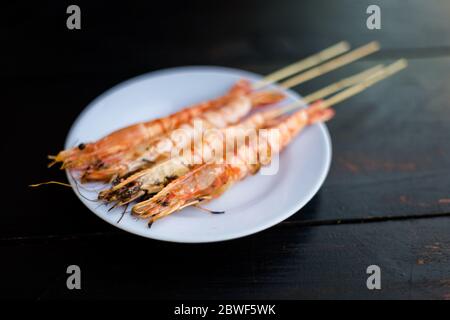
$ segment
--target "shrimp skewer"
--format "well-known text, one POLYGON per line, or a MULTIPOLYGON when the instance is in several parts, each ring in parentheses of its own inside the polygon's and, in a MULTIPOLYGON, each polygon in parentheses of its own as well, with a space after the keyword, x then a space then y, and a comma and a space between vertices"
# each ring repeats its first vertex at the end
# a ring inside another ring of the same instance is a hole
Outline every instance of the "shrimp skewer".
MULTIPOLYGON (((340 54, 349 50, 349 46, 347 42, 341 42, 318 53, 271 74, 265 78, 251 86, 248 82, 242 81, 235 86, 229 93, 220 98, 185 109, 170 116, 143 123, 139 123, 119 130, 112 133, 96 142, 85 144, 81 144, 77 147, 62 151, 58 155, 48 157, 53 160, 51 164, 62 162, 62 168, 71 169, 85 169, 90 166, 99 167, 103 166, 103 160, 113 155, 117 155, 126 150, 133 149, 143 141, 152 139, 160 135, 176 128, 182 123, 204 112, 224 105, 232 98, 236 95, 247 94, 252 90, 259 89, 283 78, 288 77, 298 72, 312 67, 340 54)), ((348 62, 343 61, 340 65, 343 65, 348 62)))
MULTIPOLYGON (((133 207, 132 212, 139 217, 149 219, 149 225, 157 220, 189 206, 196 205, 203 201, 207 201, 219 196, 235 183, 249 175, 257 172, 260 166, 270 163, 272 155, 279 152, 307 125, 320 121, 327 121, 333 117, 334 111, 328 108, 364 90, 370 86, 401 70, 407 66, 406 60, 402 59, 384 68, 371 77, 339 93, 327 100, 317 102, 308 108, 296 112, 273 126, 280 134, 279 143, 273 143, 269 139, 262 143, 242 145, 232 156, 232 161, 225 163, 207 163, 200 166, 183 176, 173 181, 152 198, 138 203, 133 207), (248 161, 250 159, 257 159, 256 163, 248 161), (265 142, 269 147, 268 151, 264 146, 265 142)), ((284 109, 288 110, 291 106, 284 109)))
MULTIPOLYGON (((238 125, 226 128, 219 135, 207 136, 201 142, 201 147, 191 149, 191 154, 186 154, 182 157, 173 157, 160 162, 140 172, 125 175, 122 179, 116 181, 115 185, 111 189, 103 191, 99 196, 100 200, 111 201, 119 201, 117 205, 122 205, 137 197, 154 193, 159 191, 168 183, 172 180, 188 172, 192 167, 194 156, 201 159, 195 163, 203 163, 209 161, 214 154, 207 149, 215 151, 220 149, 225 150, 223 146, 224 135, 233 138, 250 136, 245 131, 251 129, 257 129, 269 126, 271 121, 283 112, 281 108, 257 113, 251 116, 238 125), (202 154, 197 154, 199 150, 203 151, 202 154)), ((378 65, 352 76, 343 79, 308 95, 299 102, 306 103, 311 102, 329 95, 349 86, 353 85, 373 75, 377 72, 382 69, 382 65, 378 65)), ((301 104, 294 106, 299 109, 301 104)))
POLYGON ((169 158, 147 169, 135 173, 127 177, 120 181, 110 189, 100 192, 99 199, 110 202, 118 201, 117 206, 124 205, 139 198, 150 196, 158 192, 172 180, 177 178, 189 172, 196 163, 204 163, 213 160, 216 155, 216 150, 222 155, 225 148, 224 141, 224 136, 232 137, 245 136, 249 130, 256 129, 262 127, 267 121, 272 119, 278 115, 278 110, 275 109, 254 114, 239 124, 219 130, 218 134, 204 135, 199 143, 201 147, 189 148, 188 152, 176 157, 169 158))
MULTIPOLYGON (((124 155, 119 156, 112 160, 105 160, 101 169, 95 167, 87 169, 82 177, 82 181, 107 181, 113 179, 113 177, 121 178, 130 175, 140 170, 154 166, 156 160, 167 159, 167 151, 171 146, 181 150, 180 145, 173 142, 170 134, 150 142, 138 147, 124 155)), ((339 81, 310 94, 303 98, 303 103, 310 103, 361 81, 382 68, 382 65, 378 65, 362 72, 339 81)), ((253 106, 262 105, 276 102, 277 98, 276 94, 271 94, 263 92, 260 92, 251 94, 253 106)), ((192 127, 195 120, 191 120, 189 125, 192 127)), ((240 114, 243 115, 248 112, 244 110, 240 114)), ((186 128, 187 124, 180 127, 186 128)), ((239 115, 239 110, 235 112, 239 115)))
POLYGON ((100 167, 96 165, 86 169, 81 177, 81 182, 92 181, 110 181, 112 178, 124 175, 131 172, 135 172, 143 168, 154 165, 158 159, 167 158, 173 148, 183 149, 187 143, 191 143, 191 140, 195 143, 195 139, 188 139, 181 141, 177 141, 176 136, 179 135, 180 131, 190 137, 195 138, 198 126, 203 130, 214 128, 224 128, 238 122, 250 112, 253 108, 276 103, 284 98, 284 94, 277 92, 272 92, 256 92, 252 93, 248 96, 242 96, 236 97, 225 106, 218 109, 209 111, 202 114, 179 126, 179 130, 175 130, 159 138, 140 145, 126 153, 117 154, 103 160, 100 167))
POLYGON ((253 144, 244 144, 233 155, 227 155, 227 163, 207 163, 202 165, 185 175, 169 184, 161 191, 151 199, 138 203, 133 207, 132 212, 142 218, 149 218, 151 223, 174 212, 195 204, 218 197, 232 185, 245 177, 256 173, 262 165, 267 165, 270 161, 271 155, 279 152, 284 147, 306 126, 319 121, 326 121, 332 118, 335 113, 332 109, 323 110, 319 102, 306 109, 299 110, 271 128, 280 131, 280 140, 278 144, 260 136, 260 142, 253 144), (266 146, 270 147, 267 152, 266 146))
POLYGON ((90 165, 95 164, 112 155, 134 147, 143 141, 156 137, 163 133, 174 129, 181 123, 199 115, 206 110, 211 110, 220 107, 236 97, 248 94, 251 90, 250 82, 245 80, 240 80, 233 86, 227 94, 218 98, 183 109, 167 117, 136 124, 115 131, 96 142, 85 144, 81 144, 74 148, 62 151, 54 158, 54 162, 63 162, 63 168, 74 169, 83 169, 90 165))

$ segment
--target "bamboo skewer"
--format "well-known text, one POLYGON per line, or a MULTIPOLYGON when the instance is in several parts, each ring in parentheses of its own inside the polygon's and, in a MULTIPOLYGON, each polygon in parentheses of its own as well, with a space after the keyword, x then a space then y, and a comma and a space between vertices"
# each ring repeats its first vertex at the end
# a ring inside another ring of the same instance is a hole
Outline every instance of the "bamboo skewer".
POLYGON ((384 68, 380 71, 375 74, 364 81, 345 90, 337 94, 326 100, 322 104, 322 108, 324 109, 337 104, 363 91, 376 83, 389 77, 407 67, 407 60, 401 59, 384 68))
POLYGON ((285 78, 291 76, 296 73, 303 71, 321 63, 332 58, 341 54, 349 50, 350 46, 347 41, 342 41, 317 53, 299 61, 285 67, 268 75, 261 80, 253 84, 253 89, 256 90, 285 78))
POLYGON ((284 88, 291 88, 314 78, 334 70, 357 60, 379 50, 380 46, 378 42, 374 41, 339 57, 332 60, 291 78, 282 82, 280 86, 284 88))
POLYGON ((340 80, 334 83, 316 91, 313 93, 309 94, 301 99, 306 103, 310 103, 323 98, 339 91, 343 89, 356 84, 364 80, 370 76, 383 69, 383 65, 379 64, 362 72, 346 78, 340 80))
MULTIPOLYGON (((363 91, 376 83, 389 77, 407 67, 407 61, 404 59, 400 59, 393 63, 374 72, 369 73, 370 69, 366 70, 366 78, 359 83, 355 84, 344 90, 336 94, 330 98, 321 102, 321 108, 325 109, 331 106, 339 103, 363 91)), ((305 104, 305 100, 301 100, 291 104, 284 107, 280 108, 278 114, 281 115, 285 113, 289 112, 305 104)), ((357 79, 361 80, 361 76, 364 72, 340 81, 348 83, 353 77, 353 80, 357 79)), ((339 87, 339 82, 336 83, 329 86, 329 87, 334 86, 339 87)), ((326 89, 326 88, 320 90, 320 91, 326 89)), ((313 93, 315 95, 317 94, 313 93)))

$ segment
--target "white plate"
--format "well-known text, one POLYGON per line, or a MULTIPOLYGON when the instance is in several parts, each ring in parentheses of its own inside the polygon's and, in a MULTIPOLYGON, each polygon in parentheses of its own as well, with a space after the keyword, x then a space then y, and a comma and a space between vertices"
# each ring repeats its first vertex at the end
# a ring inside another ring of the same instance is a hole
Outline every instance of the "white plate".
MULTIPOLYGON (((138 220, 127 213, 118 224, 122 209, 115 209, 109 212, 107 207, 96 202, 89 201, 84 198, 96 199, 97 192, 81 190, 83 197, 74 189, 81 201, 98 216, 116 227, 141 236, 167 241, 192 243, 221 241, 249 235, 273 226, 294 214, 306 204, 320 188, 328 172, 331 159, 331 145, 329 135, 325 125, 317 124, 304 130, 281 154, 278 173, 274 175, 254 175, 235 185, 221 197, 209 203, 206 207, 216 210, 226 210, 225 214, 215 215, 193 208, 188 208, 157 221, 148 229, 146 220, 138 220)), ((243 78, 258 80, 261 76, 241 70, 218 67, 181 67, 149 73, 132 79, 114 87, 93 101, 80 115, 71 129, 66 141, 66 148, 71 147, 81 142, 93 141, 114 130, 136 122, 167 115, 185 106, 221 95, 238 79, 243 78)), ((300 98, 295 92, 286 90, 289 100, 296 100, 300 98)), ((86 188, 95 188, 99 185, 89 184, 86 188)), ((76 183, 70 179, 73 187, 76 183)))

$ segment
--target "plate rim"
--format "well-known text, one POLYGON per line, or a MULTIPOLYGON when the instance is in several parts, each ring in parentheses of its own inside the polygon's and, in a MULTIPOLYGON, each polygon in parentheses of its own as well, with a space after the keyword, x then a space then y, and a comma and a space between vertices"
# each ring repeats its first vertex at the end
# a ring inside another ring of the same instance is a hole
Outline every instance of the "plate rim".
MULTIPOLYGON (((252 235, 267 229, 280 223, 293 215, 303 208, 317 193, 320 189, 328 175, 331 166, 332 152, 332 147, 331 138, 327 127, 325 123, 316 123, 325 138, 325 167, 313 188, 310 188, 307 194, 303 199, 291 208, 262 224, 249 229, 245 232, 230 233, 229 235, 206 240, 202 240, 186 239, 180 240, 173 237, 155 236, 122 224, 113 223, 95 211, 87 205, 87 200, 80 195, 73 178, 67 169, 65 170, 67 178, 71 185, 73 191, 81 202, 92 212, 102 220, 115 227, 135 235, 150 239, 175 243, 210 243, 226 241, 237 239, 252 235)), ((155 77, 169 73, 175 73, 181 71, 212 71, 238 73, 242 75, 248 74, 250 77, 263 79, 262 75, 242 69, 219 66, 206 65, 190 66, 182 66, 166 68, 147 72, 130 78, 114 85, 106 90, 89 102, 83 110, 79 114, 71 126, 65 139, 64 148, 70 148, 69 143, 78 124, 87 113, 100 101, 105 97, 121 88, 148 77, 155 77)), ((299 100, 303 99, 298 93, 290 89, 283 89, 299 100)))

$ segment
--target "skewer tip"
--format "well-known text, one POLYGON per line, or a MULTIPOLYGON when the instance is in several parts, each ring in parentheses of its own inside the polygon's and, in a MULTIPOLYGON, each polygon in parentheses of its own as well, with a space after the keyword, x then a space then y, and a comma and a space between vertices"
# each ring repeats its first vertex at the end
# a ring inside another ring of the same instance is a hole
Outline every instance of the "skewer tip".
POLYGON ((408 61, 404 58, 402 58, 398 60, 394 63, 400 64, 398 65, 403 67, 403 68, 408 66, 408 61))
POLYGON ((351 48, 350 43, 347 41, 341 41, 339 44, 343 49, 347 51, 348 50, 351 48))
POLYGON ((373 41, 369 43, 368 46, 372 47, 376 50, 379 50, 381 47, 380 43, 377 41, 373 41))

